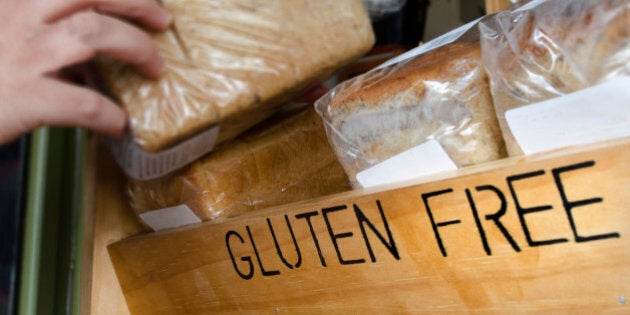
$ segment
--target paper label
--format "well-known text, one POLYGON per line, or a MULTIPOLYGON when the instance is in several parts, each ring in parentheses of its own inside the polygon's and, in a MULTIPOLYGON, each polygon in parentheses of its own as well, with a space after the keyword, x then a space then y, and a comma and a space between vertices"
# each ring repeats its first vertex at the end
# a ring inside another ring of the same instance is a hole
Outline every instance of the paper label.
POLYGON ((122 140, 107 139, 111 151, 120 166, 129 177, 139 180, 149 180, 161 177, 178 169, 183 167, 196 160, 213 149, 219 132, 219 126, 218 125, 192 137, 187 140, 168 149, 155 153, 144 152, 133 140, 132 135, 126 135, 122 140))
POLYGON ((436 140, 429 140, 429 141, 394 156, 359 173, 356 176, 357 181, 365 188, 408 180, 442 172, 447 171, 457 170, 457 166, 450 158, 441 146, 436 140))
POLYGON ((187 205, 183 204, 183 205, 146 212, 139 215, 140 219, 155 231, 164 230, 202 222, 187 205))
POLYGON ((569 146, 586 144, 630 136, 630 77, 623 77, 573 93, 538 103, 506 111, 506 119, 510 129, 524 153, 529 154, 548 151, 569 146))

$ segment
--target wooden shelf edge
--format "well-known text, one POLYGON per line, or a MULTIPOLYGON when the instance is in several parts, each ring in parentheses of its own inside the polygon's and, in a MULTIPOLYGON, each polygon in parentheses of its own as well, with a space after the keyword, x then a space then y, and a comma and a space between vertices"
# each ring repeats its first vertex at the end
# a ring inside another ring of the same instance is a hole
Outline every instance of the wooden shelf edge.
POLYGON ((191 312, 286 311, 343 312, 347 311, 492 312, 502 313, 516 311, 552 312, 562 310, 619 312, 627 309, 619 300, 630 288, 630 226, 625 198, 630 194, 630 172, 626 162, 630 157, 630 140, 620 140, 532 156, 512 158, 467 169, 455 176, 395 187, 356 191, 269 209, 215 223, 203 223, 183 228, 132 237, 109 246, 109 252, 131 311, 138 314, 191 312))

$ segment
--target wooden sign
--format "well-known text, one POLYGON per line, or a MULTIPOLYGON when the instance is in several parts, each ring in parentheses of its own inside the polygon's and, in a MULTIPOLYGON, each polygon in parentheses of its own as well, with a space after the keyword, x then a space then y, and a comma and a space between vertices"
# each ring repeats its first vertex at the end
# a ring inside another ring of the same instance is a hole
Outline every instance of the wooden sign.
POLYGON ((280 207, 218 223, 205 223, 186 228, 128 239, 109 246, 111 258, 132 314, 204 313, 222 311, 301 312, 437 312, 488 311, 492 312, 577 310, 582 312, 603 311, 630 312, 630 226, 630 213, 625 197, 630 196, 630 141, 569 154, 511 159, 468 171, 463 176, 377 192, 355 191, 301 204, 280 207))

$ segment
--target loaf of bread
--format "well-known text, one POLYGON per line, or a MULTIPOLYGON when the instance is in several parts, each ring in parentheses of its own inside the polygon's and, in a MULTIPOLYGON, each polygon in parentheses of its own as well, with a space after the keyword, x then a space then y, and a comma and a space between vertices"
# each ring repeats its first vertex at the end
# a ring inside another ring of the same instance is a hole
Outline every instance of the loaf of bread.
POLYGON ((483 61, 489 74, 494 102, 509 155, 519 155, 523 153, 510 130, 505 118, 505 111, 571 93, 616 77, 630 75, 630 0, 588 0, 558 1, 550 0, 524 10, 502 12, 480 24, 483 61))
POLYGON ((501 158, 506 154, 496 119, 486 76, 481 63, 479 42, 468 43, 452 43, 403 61, 368 73, 343 83, 318 101, 317 110, 325 120, 329 138, 354 187, 360 186, 356 179, 357 173, 388 158, 432 139, 437 141, 457 166, 465 166, 501 158))
POLYGON ((319 80, 323 80, 335 70, 361 56, 371 48, 374 38, 369 19, 360 0, 163 0, 165 6, 175 18, 169 31, 154 35, 154 40, 167 64, 165 74, 157 81, 145 79, 128 66, 107 61, 100 61, 98 68, 107 89, 119 101, 129 114, 131 129, 137 143, 143 150, 154 152, 173 144, 213 125, 220 124, 219 142, 233 137, 271 114, 275 108, 296 93, 319 80))
POLYGON ((257 209, 299 201, 348 190, 350 186, 344 171, 327 141, 325 130, 321 119, 310 106, 307 110, 301 109, 273 117, 260 124, 174 175, 167 178, 151 181, 130 181, 129 189, 132 208, 138 214, 153 210, 185 204, 202 220, 208 220, 228 217, 257 209))

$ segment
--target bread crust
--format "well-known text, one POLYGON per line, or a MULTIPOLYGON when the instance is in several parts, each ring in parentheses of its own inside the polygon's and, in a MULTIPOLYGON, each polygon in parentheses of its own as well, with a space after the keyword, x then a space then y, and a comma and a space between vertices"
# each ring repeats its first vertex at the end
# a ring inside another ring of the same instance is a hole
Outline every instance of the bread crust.
POLYGON ((496 119, 486 76, 481 63, 479 42, 449 44, 405 61, 374 71, 345 83, 331 94, 326 109, 322 113, 327 122, 328 134, 335 150, 355 187, 360 187, 355 178, 357 173, 392 156, 430 140, 437 140, 456 165, 465 166, 498 159, 506 155, 496 119))
POLYGON ((496 16, 494 26, 485 27, 486 36, 482 38, 484 63, 491 79, 491 89, 499 121, 509 154, 513 156, 524 154, 516 141, 505 119, 505 114, 508 110, 543 101, 577 91, 617 76, 630 74, 630 1, 607 0, 593 1, 577 0, 575 1, 549 1, 527 11, 513 14, 505 12, 496 16))
POLYGON ((313 83, 324 79, 336 69, 358 58, 371 48, 374 38, 369 20, 360 0, 264 0, 164 0, 164 4, 174 16, 173 27, 167 32, 154 35, 154 40, 166 62, 166 72, 158 81, 146 80, 129 67, 106 61, 100 62, 99 68, 108 89, 129 113, 131 129, 137 143, 146 151, 158 151, 216 124, 220 125, 219 143, 232 138, 254 124, 271 115, 277 107, 313 83))
POLYGON ((312 108, 286 114, 279 118, 270 119, 201 159, 169 178, 146 182, 130 181, 129 190, 132 207, 137 214, 162 208, 185 204, 202 220, 216 220, 267 207, 305 200, 351 189, 347 177, 328 143, 321 119, 312 108))

